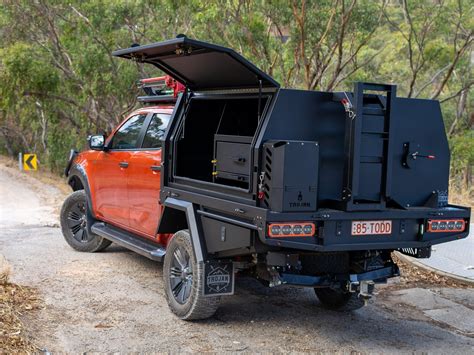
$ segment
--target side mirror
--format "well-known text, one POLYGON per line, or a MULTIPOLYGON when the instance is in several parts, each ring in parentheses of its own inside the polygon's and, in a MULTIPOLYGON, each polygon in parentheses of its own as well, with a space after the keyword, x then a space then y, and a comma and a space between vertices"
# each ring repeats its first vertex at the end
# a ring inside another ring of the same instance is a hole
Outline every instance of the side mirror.
POLYGON ((105 150, 105 136, 103 135, 92 135, 88 137, 89 147, 90 149, 94 150, 101 151, 105 150))

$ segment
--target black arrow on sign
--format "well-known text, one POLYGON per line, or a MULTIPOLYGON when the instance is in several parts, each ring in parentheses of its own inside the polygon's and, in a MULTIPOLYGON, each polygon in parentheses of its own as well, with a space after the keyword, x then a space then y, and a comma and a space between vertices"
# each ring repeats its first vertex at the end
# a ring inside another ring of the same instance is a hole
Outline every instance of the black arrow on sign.
POLYGON ((26 159, 25 164, 30 168, 28 169, 34 170, 34 165, 33 167, 32 160, 36 157, 33 155, 31 155, 26 159))

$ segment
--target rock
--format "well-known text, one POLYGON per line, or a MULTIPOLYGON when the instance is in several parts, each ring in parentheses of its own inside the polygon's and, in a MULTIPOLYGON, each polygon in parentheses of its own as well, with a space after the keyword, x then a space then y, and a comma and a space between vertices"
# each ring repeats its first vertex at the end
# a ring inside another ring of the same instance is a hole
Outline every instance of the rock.
POLYGON ((7 282, 11 271, 11 268, 9 264, 4 256, 0 254, 0 284, 5 283, 7 282))

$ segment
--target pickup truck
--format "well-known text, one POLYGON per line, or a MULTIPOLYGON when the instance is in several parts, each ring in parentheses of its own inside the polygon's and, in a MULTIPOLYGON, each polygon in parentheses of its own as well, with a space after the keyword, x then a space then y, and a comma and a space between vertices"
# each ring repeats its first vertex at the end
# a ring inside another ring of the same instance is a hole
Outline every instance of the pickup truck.
POLYGON ((114 56, 153 65, 172 77, 174 103, 160 96, 161 90, 148 86, 153 80, 142 82, 147 95, 141 99, 145 105, 127 117, 109 136, 97 135, 89 137, 89 150, 71 154, 66 174, 73 192, 65 201, 61 211, 62 231, 67 242, 78 251, 99 252, 113 242, 163 264, 165 294, 171 311, 183 320, 204 319, 214 314, 222 297, 233 294, 236 272, 252 275, 268 286, 291 285, 313 288, 321 304, 330 309, 351 311, 362 307, 371 296, 375 285, 400 274, 391 252, 398 251, 417 258, 429 258, 432 246, 466 237, 469 232, 470 208, 448 204, 450 154, 439 101, 397 97, 395 84, 355 83, 353 92, 325 92, 284 89, 271 77, 231 49, 181 36, 167 41, 117 50, 114 56))

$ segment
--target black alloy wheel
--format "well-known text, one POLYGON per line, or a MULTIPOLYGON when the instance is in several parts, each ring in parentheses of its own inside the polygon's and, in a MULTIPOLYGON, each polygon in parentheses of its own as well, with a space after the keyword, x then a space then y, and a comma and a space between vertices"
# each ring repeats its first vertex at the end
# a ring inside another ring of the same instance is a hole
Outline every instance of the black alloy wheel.
POLYGON ((95 252, 103 250, 111 244, 110 241, 88 231, 88 223, 94 220, 88 215, 87 198, 84 190, 78 190, 69 195, 64 202, 61 211, 60 218, 62 233, 66 241, 73 249, 84 252, 95 252))
POLYGON ((83 243, 87 243, 90 239, 87 230, 86 209, 85 202, 79 200, 71 206, 67 214, 67 221, 68 227, 70 231, 74 238, 79 242, 83 243))
POLYGON ((192 290, 193 282, 193 273, 192 266, 190 262, 190 257, 187 251, 183 247, 179 247, 175 249, 172 257, 171 266, 169 277, 169 280, 173 295, 175 299, 178 303, 183 304, 189 299, 192 290))
POLYGON ((216 311, 220 302, 220 296, 208 297, 204 296, 204 263, 196 260, 191 236, 188 230, 181 230, 174 234, 167 246, 163 267, 163 277, 166 297, 170 310, 179 318, 185 320, 192 320, 205 319, 211 317, 216 311))

